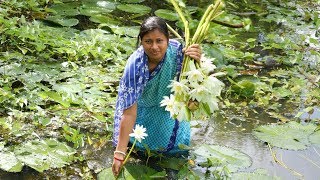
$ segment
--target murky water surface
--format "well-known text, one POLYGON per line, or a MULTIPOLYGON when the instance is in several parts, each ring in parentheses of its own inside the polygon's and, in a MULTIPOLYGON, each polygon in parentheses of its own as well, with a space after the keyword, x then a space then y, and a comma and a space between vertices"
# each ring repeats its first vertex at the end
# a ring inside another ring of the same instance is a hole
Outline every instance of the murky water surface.
MULTIPOLYGON (((272 148, 272 152, 266 144, 260 141, 251 134, 252 128, 256 125, 261 124, 273 123, 276 121, 270 118, 265 114, 263 113, 256 117, 243 118, 247 120, 246 121, 234 120, 226 123, 223 118, 205 122, 198 122, 193 125, 201 124, 201 128, 193 128, 193 139, 192 143, 193 147, 206 143, 207 144, 216 144, 233 148, 249 155, 252 159, 252 163, 251 167, 244 170, 245 171, 252 172, 256 169, 262 168, 268 171, 269 175, 277 176, 283 179, 295 179, 318 180, 320 179, 320 147, 312 146, 305 150, 298 151, 286 150, 274 147, 272 148), (277 159, 283 162, 284 166, 282 166, 274 161, 272 154, 275 153, 277 159)), ((316 109, 310 117, 315 119, 320 117, 320 109, 316 109)), ((302 119, 310 118, 307 113, 302 115, 302 119)))
MULTIPOLYGON (((252 166, 249 168, 242 171, 253 171, 260 168, 268 170, 269 175, 279 176, 282 179, 295 179, 318 180, 320 179, 320 147, 312 146, 305 150, 301 151, 294 151, 281 149, 274 147, 271 151, 266 144, 260 141, 251 134, 252 129, 260 125, 277 122, 275 121, 277 120, 270 118, 267 114, 261 113, 260 114, 247 117, 241 117, 234 115, 228 115, 228 119, 222 117, 218 117, 210 121, 193 122, 192 139, 192 146, 195 147, 202 144, 215 144, 230 147, 245 153, 252 158, 252 166), (278 160, 283 162, 283 165, 276 163, 272 155, 274 152, 278 160)), ((112 154, 111 143, 109 143, 102 149, 93 151, 92 154, 84 154, 84 156, 88 157, 87 165, 93 169, 99 169, 111 166, 112 160, 112 154)), ((46 177, 29 168, 25 168, 22 172, 17 174, 0 171, 0 179, 44 179, 46 177)), ((306 113, 301 116, 301 120, 310 119, 320 119, 320 109, 318 108, 311 115, 306 113)), ((207 3, 207 1, 189 1, 195 5, 202 5, 207 3)), ((72 179, 81 179, 81 177, 75 177, 72 179)), ((254 1, 257 6, 259 1, 254 1)), ((59 175, 55 173, 55 175, 58 179, 59 175)))

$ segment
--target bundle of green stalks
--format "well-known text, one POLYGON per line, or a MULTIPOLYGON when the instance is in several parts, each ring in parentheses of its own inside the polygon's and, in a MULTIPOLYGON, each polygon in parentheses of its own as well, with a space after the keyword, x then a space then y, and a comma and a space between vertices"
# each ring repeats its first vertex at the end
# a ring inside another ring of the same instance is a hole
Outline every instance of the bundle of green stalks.
MULTIPOLYGON (((179 6, 176 1, 177 0, 170 0, 179 16, 181 19, 184 25, 185 37, 185 47, 187 48, 189 45, 194 44, 201 44, 206 36, 210 27, 210 22, 217 17, 223 13, 223 11, 221 10, 224 6, 224 4, 221 0, 217 0, 214 4, 210 4, 207 8, 200 21, 194 34, 192 38, 190 38, 190 33, 189 24, 185 17, 184 16, 179 6)), ((186 68, 188 67, 188 63, 192 60, 189 56, 185 56, 183 61, 182 72, 186 72, 186 68)), ((196 66, 199 67, 199 63, 196 63, 196 66)), ((180 76, 180 78, 184 78, 182 77, 180 76)))

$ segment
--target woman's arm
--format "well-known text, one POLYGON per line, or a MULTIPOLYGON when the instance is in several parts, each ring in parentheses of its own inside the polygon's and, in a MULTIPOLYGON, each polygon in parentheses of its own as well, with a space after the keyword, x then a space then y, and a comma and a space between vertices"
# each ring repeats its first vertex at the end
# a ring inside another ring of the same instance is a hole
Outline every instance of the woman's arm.
POLYGON ((132 131, 135 123, 136 122, 137 112, 137 103, 134 103, 132 106, 127 109, 123 111, 123 114, 121 118, 119 135, 118 142, 115 153, 114 154, 114 158, 112 168, 113 172, 115 176, 118 176, 122 164, 124 162, 119 160, 124 160, 125 156, 124 154, 118 153, 116 152, 122 152, 126 153, 128 144, 130 138, 129 135, 132 131))

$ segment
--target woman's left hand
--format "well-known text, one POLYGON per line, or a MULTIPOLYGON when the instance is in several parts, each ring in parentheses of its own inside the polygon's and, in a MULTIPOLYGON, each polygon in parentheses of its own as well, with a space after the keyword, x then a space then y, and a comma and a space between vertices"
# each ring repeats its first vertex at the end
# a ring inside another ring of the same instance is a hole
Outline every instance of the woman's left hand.
POLYGON ((185 54, 194 59, 198 62, 200 62, 202 51, 201 53, 201 48, 199 44, 194 44, 190 45, 186 50, 184 47, 183 51, 185 54))

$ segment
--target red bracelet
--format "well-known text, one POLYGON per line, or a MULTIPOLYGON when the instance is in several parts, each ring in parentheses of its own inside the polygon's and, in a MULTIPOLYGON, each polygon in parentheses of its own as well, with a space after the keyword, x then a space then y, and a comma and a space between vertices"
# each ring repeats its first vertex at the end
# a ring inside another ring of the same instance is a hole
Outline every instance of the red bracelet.
POLYGON ((120 159, 116 157, 113 158, 115 159, 122 162, 125 160, 121 159, 120 159))

